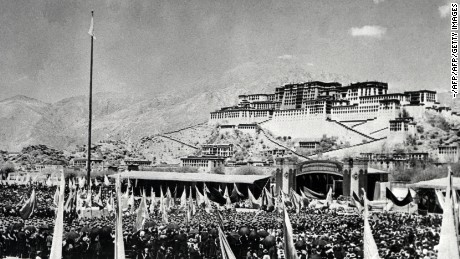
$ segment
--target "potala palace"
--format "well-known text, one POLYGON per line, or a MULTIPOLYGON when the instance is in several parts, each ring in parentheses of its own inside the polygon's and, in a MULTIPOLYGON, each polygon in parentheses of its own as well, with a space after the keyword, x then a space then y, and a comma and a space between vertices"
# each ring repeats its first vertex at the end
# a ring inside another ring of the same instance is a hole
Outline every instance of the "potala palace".
POLYGON ((457 114, 448 107, 443 107, 437 100, 437 92, 428 90, 408 91, 401 93, 388 93, 388 83, 374 81, 354 83, 345 86, 336 82, 326 82, 315 81, 302 83, 289 84, 276 88, 274 93, 261 93, 240 95, 238 105, 224 108, 210 113, 210 123, 218 125, 221 130, 239 129, 243 131, 253 129, 257 126, 275 136, 287 136, 305 146, 314 143, 324 135, 337 137, 342 141, 348 142, 352 146, 345 151, 355 153, 376 152, 384 143, 388 145, 403 144, 408 136, 417 134, 416 129, 417 123, 422 120, 426 114, 437 114, 445 117, 450 120, 459 118, 457 114))

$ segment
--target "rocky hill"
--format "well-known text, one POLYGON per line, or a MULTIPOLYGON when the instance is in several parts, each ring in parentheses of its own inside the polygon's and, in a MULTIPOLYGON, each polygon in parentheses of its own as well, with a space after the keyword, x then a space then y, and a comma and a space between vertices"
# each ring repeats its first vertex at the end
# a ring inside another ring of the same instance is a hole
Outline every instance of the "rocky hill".
MULTIPOLYGON (((143 137, 174 130, 206 121, 209 116, 209 112, 224 106, 234 104, 239 94, 265 92, 270 93, 274 91, 274 87, 291 82, 299 82, 313 80, 336 81, 346 83, 350 81, 347 77, 315 71, 306 64, 301 64, 295 61, 277 60, 266 64, 244 63, 225 72, 218 78, 204 78, 189 85, 171 86, 171 91, 166 93, 119 93, 107 92, 93 94, 93 138, 94 142, 107 139, 135 142, 143 137)), ((87 122, 88 110, 87 97, 83 96, 72 97, 50 104, 23 96, 17 96, 0 102, 0 150, 19 151, 25 146, 37 144, 44 144, 55 148, 68 150, 85 143, 87 136, 87 122)))

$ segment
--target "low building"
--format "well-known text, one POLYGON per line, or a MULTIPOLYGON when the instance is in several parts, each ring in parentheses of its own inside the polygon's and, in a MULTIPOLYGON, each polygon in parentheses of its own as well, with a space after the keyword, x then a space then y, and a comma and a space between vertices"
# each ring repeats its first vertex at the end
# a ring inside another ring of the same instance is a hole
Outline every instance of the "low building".
POLYGON ((421 104, 426 106, 431 107, 435 106, 437 102, 437 95, 436 91, 426 90, 421 90, 417 91, 408 91, 404 93, 409 96, 409 100, 411 104, 421 104))
MULTIPOLYGON (((87 158, 75 158, 71 160, 70 165, 77 168, 86 168, 87 166, 87 158)), ((92 169, 97 170, 95 169, 103 168, 104 164, 104 163, 103 159, 97 158, 92 158, 91 161, 91 165, 92 169)))
POLYGON ((457 145, 457 143, 453 143, 455 144, 443 145, 438 146, 438 150, 437 148, 438 154, 439 162, 444 163, 448 163, 452 162, 455 163, 459 161, 458 143, 457 145))
POLYGON ((429 153, 427 152, 409 152, 405 153, 360 153, 361 157, 368 161, 402 161, 413 160, 426 161, 429 157, 429 153))
POLYGON ((410 117, 408 118, 398 118, 389 121, 390 126, 389 127, 390 135, 389 133, 388 141, 394 143, 404 143, 409 136, 415 136, 416 132, 416 123, 412 120, 414 119, 410 117))
POLYGON ((206 172, 210 172, 215 168, 224 165, 225 158, 216 156, 189 156, 181 158, 180 157, 182 167, 190 167, 197 168, 201 171, 206 172))
POLYGON ((319 147, 320 141, 316 140, 312 140, 310 141, 300 141, 298 142, 298 146, 300 149, 315 150, 319 147))
POLYGON ((272 149, 269 150, 265 151, 264 150, 264 155, 269 156, 271 155, 277 157, 289 156, 292 155, 292 151, 282 148, 276 148, 272 149))
POLYGON ((208 156, 228 157, 231 157, 234 153, 233 144, 204 144, 206 145, 202 145, 202 154, 208 156))
POLYGON ((265 166, 268 164, 264 161, 260 160, 250 160, 249 162, 248 160, 248 165, 254 166, 256 167, 260 167, 265 166))
POLYGON ((144 166, 148 166, 152 165, 152 161, 148 160, 134 159, 126 159, 122 162, 124 162, 124 164, 129 166, 130 165, 144 166))

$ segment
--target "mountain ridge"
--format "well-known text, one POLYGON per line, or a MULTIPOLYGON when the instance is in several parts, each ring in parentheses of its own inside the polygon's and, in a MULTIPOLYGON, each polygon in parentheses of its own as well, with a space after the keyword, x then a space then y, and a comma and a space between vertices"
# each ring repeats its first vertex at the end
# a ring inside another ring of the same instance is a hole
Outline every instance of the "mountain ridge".
MULTIPOLYGON (((245 62, 222 73, 220 77, 204 77, 193 83, 176 87, 172 86, 170 91, 158 93, 153 92, 147 93, 100 92, 93 94, 93 117, 92 134, 94 142, 107 139, 130 141, 136 141, 145 136, 157 134, 162 132, 174 130, 206 121, 209 117, 209 113, 224 106, 235 105, 239 94, 264 93, 273 93, 275 87, 294 82, 303 82, 315 80, 330 81, 337 81, 345 84, 351 81, 350 77, 313 69, 310 65, 295 61, 277 60, 271 63, 245 62)), ((86 95, 81 95, 66 98, 52 103, 46 103, 36 99, 25 96, 16 96, 0 101, 0 124, 8 126, 0 128, 0 150, 18 151, 25 146, 37 144, 44 144, 54 148, 67 150, 77 145, 83 145, 87 142, 88 101, 86 95)))

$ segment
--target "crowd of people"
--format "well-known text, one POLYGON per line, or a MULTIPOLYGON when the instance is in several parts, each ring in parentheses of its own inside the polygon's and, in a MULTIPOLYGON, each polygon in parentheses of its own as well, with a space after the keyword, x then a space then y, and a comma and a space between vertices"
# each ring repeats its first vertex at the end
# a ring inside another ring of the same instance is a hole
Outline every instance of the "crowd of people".
POLYGON ((387 259, 392 258, 422 258, 424 259, 437 258, 437 246, 439 242, 442 219, 440 215, 430 214, 424 216, 405 213, 391 214, 381 214, 375 213, 372 217, 372 223, 373 235, 377 245, 381 258, 387 259))
MULTIPOLYGON (((219 242, 217 214, 200 208, 191 219, 187 220, 186 212, 178 206, 172 207, 168 212, 168 224, 157 208, 149 214, 142 230, 137 230, 133 227, 136 220, 136 214, 126 210, 123 216, 123 230, 124 242, 127 258, 151 259, 170 258, 221 258, 221 251, 219 242)), ((17 213, 22 203, 30 195, 31 186, 8 185, 0 188, 0 239, 0 258, 7 256, 16 256, 22 258, 48 258, 51 249, 55 211, 53 201, 56 188, 42 185, 36 185, 37 205, 32 216, 23 220, 17 213)), ((359 212, 349 213, 327 208, 311 208, 307 206, 300 211, 290 210, 289 215, 292 224, 294 245, 300 259, 313 258, 342 259, 363 258, 363 220, 359 212)), ((270 212, 259 210, 230 209, 214 206, 214 210, 220 210, 223 220, 222 227, 231 248, 237 258, 265 259, 284 258, 283 215, 277 210, 270 212)), ((438 240, 441 221, 439 217, 396 214, 374 214, 371 219, 373 232, 382 258, 432 258, 438 240)), ((115 216, 110 212, 98 217, 86 218, 66 216, 64 227, 63 258, 114 258, 114 228, 115 216)), ((114 187, 104 187, 105 201, 110 197, 114 187)))

